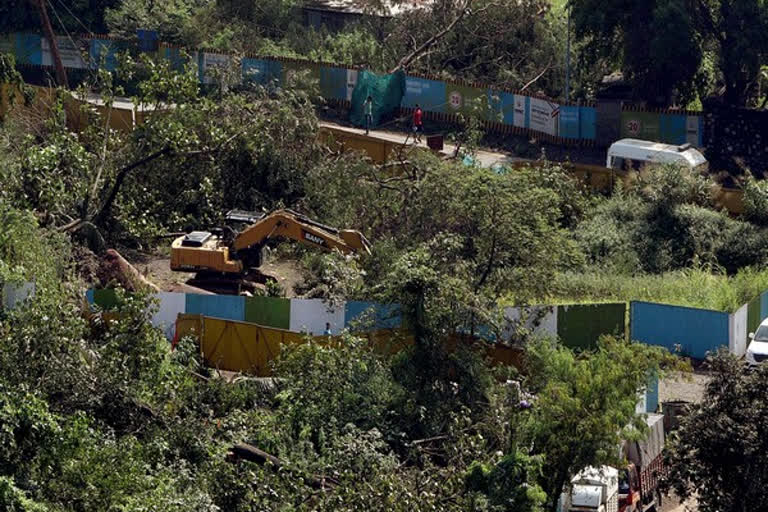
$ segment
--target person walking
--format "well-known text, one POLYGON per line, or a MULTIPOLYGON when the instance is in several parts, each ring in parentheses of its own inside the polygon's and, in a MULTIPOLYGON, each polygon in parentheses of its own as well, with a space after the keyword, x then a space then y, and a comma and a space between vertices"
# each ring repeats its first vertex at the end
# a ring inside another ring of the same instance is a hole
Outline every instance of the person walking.
POLYGON ((365 117, 365 121, 366 135, 368 135, 370 128, 372 124, 372 105, 373 101, 371 96, 369 95, 365 101, 363 107, 365 117))
POLYGON ((423 130, 423 112, 419 104, 416 104, 415 109, 413 113, 413 131, 415 135, 415 139, 416 143, 420 143, 423 130))

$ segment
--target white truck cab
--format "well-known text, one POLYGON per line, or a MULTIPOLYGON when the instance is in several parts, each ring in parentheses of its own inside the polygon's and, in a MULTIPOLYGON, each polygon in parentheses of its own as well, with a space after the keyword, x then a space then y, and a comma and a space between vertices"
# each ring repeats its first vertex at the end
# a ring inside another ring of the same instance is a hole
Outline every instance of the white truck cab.
POLYGON ((572 478, 570 485, 570 492, 565 492, 561 498, 560 504, 562 512, 618 512, 619 494, 619 471, 615 468, 608 466, 597 467, 587 467, 572 478))
POLYGON ((706 158, 697 150, 688 144, 678 146, 635 139, 621 139, 610 146, 607 154, 606 167, 617 170, 639 170, 647 164, 655 164, 676 163, 694 169, 704 170, 707 164, 706 158))

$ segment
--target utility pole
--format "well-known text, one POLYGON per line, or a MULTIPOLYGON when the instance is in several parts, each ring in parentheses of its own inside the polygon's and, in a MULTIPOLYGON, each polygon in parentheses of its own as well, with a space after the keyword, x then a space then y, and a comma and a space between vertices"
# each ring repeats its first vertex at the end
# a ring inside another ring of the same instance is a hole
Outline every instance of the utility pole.
POLYGON ((48 16, 46 6, 46 0, 30 0, 38 9, 40 15, 42 28, 49 45, 53 57, 58 85, 68 89, 69 87, 66 71, 63 65, 59 51, 55 35, 48 16))
POLYGON ((565 87, 565 103, 568 103, 570 98, 570 63, 571 53, 570 49, 571 31, 570 1, 566 4, 567 20, 567 34, 566 57, 566 64, 565 87))

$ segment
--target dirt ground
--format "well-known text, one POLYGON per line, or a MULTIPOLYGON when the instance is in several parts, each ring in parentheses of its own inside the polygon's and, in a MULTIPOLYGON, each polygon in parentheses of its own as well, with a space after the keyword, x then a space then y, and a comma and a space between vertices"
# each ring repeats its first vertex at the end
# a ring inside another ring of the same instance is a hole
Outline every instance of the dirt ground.
MULTIPOLYGON (((151 255, 133 254, 125 256, 145 277, 164 291, 183 291, 182 286, 189 280, 194 278, 195 274, 187 272, 178 272, 170 270, 170 260, 168 255, 160 253, 151 255)), ((294 260, 283 260, 264 263, 260 269, 264 274, 274 277, 285 290, 285 296, 290 298, 295 296, 294 285, 301 282, 302 276, 299 262, 294 260)))
POLYGON ((699 402, 703 399, 705 385, 708 381, 708 377, 706 373, 697 371, 691 374, 687 374, 683 375, 679 374, 672 375, 660 381, 659 386, 659 402, 676 401, 699 402))

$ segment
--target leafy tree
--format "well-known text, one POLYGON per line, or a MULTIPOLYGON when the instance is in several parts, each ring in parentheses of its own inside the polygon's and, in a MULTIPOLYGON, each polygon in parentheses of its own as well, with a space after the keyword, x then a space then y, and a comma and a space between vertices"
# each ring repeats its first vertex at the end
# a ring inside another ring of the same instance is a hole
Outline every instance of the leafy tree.
POLYGON ((697 31, 688 3, 684 0, 658 1, 633 0, 625 3, 605 2, 601 0, 573 0, 568 4, 571 10, 576 38, 584 43, 582 51, 582 65, 587 65, 590 60, 604 60, 621 65, 625 74, 632 83, 637 97, 653 104, 668 105, 673 101, 674 93, 679 92, 689 98, 694 91, 695 79, 702 60, 702 42, 697 31))
POLYGON ((718 66, 725 91, 723 96, 726 103, 730 105, 744 107, 753 99, 757 89, 761 66, 768 58, 768 5, 762 0, 700 0, 694 3, 697 29, 702 37, 714 46, 718 59, 718 66))
POLYGON ((701 510, 716 510, 725 512, 762 509, 768 505, 768 499, 764 491, 768 476, 766 472, 766 439, 763 434, 767 429, 765 412, 766 396, 765 380, 768 376, 767 366, 752 369, 746 368, 741 360, 722 352, 708 360, 711 372, 703 400, 692 406, 687 416, 682 418, 680 428, 672 435, 671 448, 667 453, 667 462, 670 468, 668 483, 682 499, 696 495, 701 510))
MULTIPOLYGON (((91 33, 102 34, 108 32, 104 19, 105 10, 118 5, 121 0, 76 0, 62 1, 54 0, 49 8, 49 17, 54 28, 72 33, 91 33)), ((0 33, 27 31, 40 31, 41 23, 38 11, 28 0, 7 0, 0 5, 0 33)))
POLYGON ((694 98, 696 93, 701 95, 717 92, 712 90, 703 90, 704 82, 702 65, 708 53, 716 55, 721 81, 725 89, 724 99, 729 105, 744 106, 752 99, 756 89, 761 64, 764 60, 768 46, 766 27, 768 8, 760 0, 708 0, 659 2, 635 0, 628 3, 605 2, 600 0, 572 0, 571 5, 577 38, 585 43, 583 56, 585 61, 596 59, 606 59, 621 67, 634 86, 637 97, 652 104, 667 105, 676 101, 684 104, 694 98))
POLYGON ((596 350, 577 358, 570 350, 554 345, 548 341, 535 342, 527 351, 529 359, 528 388, 537 397, 522 428, 521 446, 531 445, 531 453, 542 456, 542 470, 539 482, 547 497, 546 510, 554 512, 557 508, 558 499, 572 475, 587 466, 598 466, 609 463, 617 463, 617 448, 628 433, 628 427, 644 430, 643 418, 635 412, 639 391, 647 385, 650 375, 657 374, 663 366, 673 363, 673 357, 658 348, 608 337, 602 337, 596 350))

